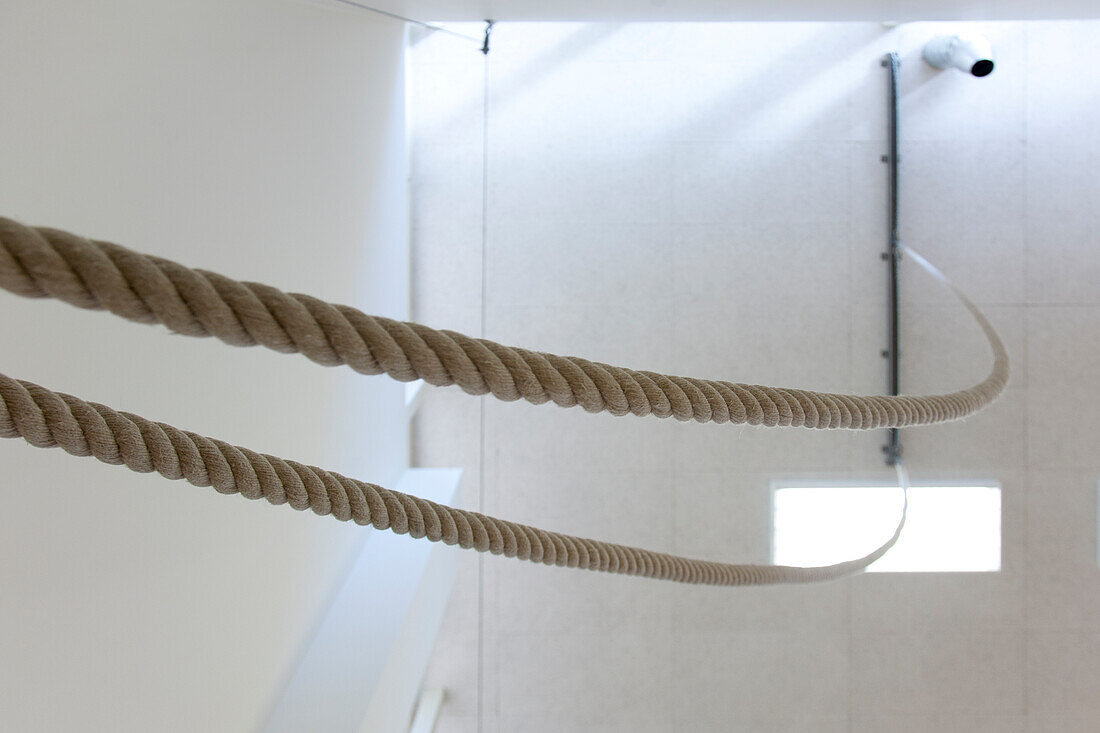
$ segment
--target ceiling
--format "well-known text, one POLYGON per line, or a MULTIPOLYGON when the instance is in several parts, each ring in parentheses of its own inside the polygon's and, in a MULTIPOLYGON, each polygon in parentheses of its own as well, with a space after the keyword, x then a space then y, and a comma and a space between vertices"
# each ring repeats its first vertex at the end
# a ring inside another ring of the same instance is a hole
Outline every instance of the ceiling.
POLYGON ((488 18, 500 21, 794 21, 802 20, 903 22, 921 20, 1023 20, 1093 18, 1100 17, 1100 4, 1093 0, 1050 0, 1040 3, 1029 0, 833 0, 782 0, 778 2, 758 0, 554 0, 356 0, 363 4, 421 20, 440 21, 476 21, 488 18))

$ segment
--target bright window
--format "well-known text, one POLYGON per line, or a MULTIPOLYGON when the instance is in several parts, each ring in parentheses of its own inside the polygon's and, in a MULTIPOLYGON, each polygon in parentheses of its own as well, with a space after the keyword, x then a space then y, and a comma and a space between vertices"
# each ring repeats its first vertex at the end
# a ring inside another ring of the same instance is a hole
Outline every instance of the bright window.
MULTIPOLYGON (((773 492, 773 563, 798 566, 826 565, 864 556, 886 541, 894 531, 902 506, 901 490, 896 486, 775 485, 773 492)), ((906 525, 895 547, 868 568, 868 572, 954 572, 999 571, 1001 550, 1000 487, 989 482, 983 485, 941 486, 912 486, 909 491, 909 507, 906 525)))

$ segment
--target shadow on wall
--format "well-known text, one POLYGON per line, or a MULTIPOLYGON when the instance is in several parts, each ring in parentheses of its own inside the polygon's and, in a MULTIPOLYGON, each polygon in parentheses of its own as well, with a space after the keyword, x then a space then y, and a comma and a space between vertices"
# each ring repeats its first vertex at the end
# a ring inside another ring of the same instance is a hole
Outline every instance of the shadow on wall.
MULTIPOLYGON (((873 46, 883 38, 882 28, 860 25, 841 33, 820 24, 692 26, 682 53, 650 62, 648 43, 657 30, 643 24, 591 26, 584 45, 575 44, 576 30, 531 60, 509 61, 509 25, 501 26, 490 90, 489 207, 494 216, 537 229, 561 227, 563 215, 579 223, 673 226, 676 237, 684 225, 755 227, 792 219, 845 225, 850 161, 845 145, 853 136, 855 100, 869 97, 868 104, 881 105, 887 85, 873 46), (793 145, 816 144, 814 161, 803 166, 791 164, 793 145), (828 178, 829 197, 808 201, 806 191, 823 187, 812 177, 828 178), (556 50, 567 44, 573 53, 563 60, 556 50), (497 94, 498 85, 509 90, 504 98, 497 94)), ((583 295, 610 311, 603 328, 633 311, 640 285, 625 273, 633 253, 615 267, 609 266, 600 291, 583 295)), ((532 267, 532 246, 513 238, 527 235, 492 226, 487 249, 494 261, 511 250, 525 251, 516 267, 532 267)), ((604 243, 600 251, 579 252, 576 247, 559 249, 554 256, 575 258, 569 268, 584 269, 624 243, 604 243)), ((687 269, 673 261, 683 255, 672 242, 653 251, 659 262, 648 270, 664 272, 666 280, 687 269)), ((710 377, 731 378, 729 362, 702 365, 710 377)), ((500 266, 490 268, 488 294, 494 298, 494 280, 511 276, 500 266)), ((786 302, 788 313, 780 318, 794 334, 798 316, 786 302)), ((648 363, 649 367, 683 372, 685 363, 648 363)), ((678 309, 674 289, 665 289, 670 314, 678 309)), ((514 27, 517 36, 529 39, 531 27, 514 27)), ((830 381, 821 388, 846 389, 847 383, 830 381)), ((699 348, 669 349, 669 353, 699 353, 699 348)), ((552 27, 544 36, 560 35, 568 31, 552 27)), ((844 307, 841 302, 827 301, 822 308, 844 307)), ((775 294, 781 300, 783 282, 775 294)))
MULTIPOLYGON (((551 73, 563 58, 576 57, 618 31, 624 24, 566 24, 571 30, 553 44, 527 60, 512 74, 501 81, 495 81, 490 77, 492 104, 504 103, 522 90, 536 87, 542 78, 551 73)), ((425 126, 428 131, 444 128, 457 122, 465 122, 482 114, 484 101, 481 95, 472 94, 475 90, 471 89, 467 100, 452 108, 431 111, 438 116, 425 126)), ((415 45, 437 33, 423 29, 415 29, 410 38, 410 45, 415 45)), ((491 66, 502 55, 502 51, 490 52, 492 57, 491 66)), ((496 27, 493 32, 495 41, 501 27, 496 27)), ((477 59, 487 59, 478 52, 477 59)))

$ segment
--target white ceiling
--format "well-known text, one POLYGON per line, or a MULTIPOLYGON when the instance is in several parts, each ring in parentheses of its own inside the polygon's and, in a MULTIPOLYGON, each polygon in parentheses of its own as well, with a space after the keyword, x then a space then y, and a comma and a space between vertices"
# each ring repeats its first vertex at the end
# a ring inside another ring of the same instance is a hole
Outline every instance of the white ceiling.
POLYGON ((500 21, 789 21, 802 20, 847 21, 986 20, 1100 18, 1100 4, 1094 0, 972 0, 968 1, 946 0, 792 0, 767 1, 763 0, 553 0, 357 0, 365 4, 420 20, 443 21, 473 21, 491 18, 500 21))

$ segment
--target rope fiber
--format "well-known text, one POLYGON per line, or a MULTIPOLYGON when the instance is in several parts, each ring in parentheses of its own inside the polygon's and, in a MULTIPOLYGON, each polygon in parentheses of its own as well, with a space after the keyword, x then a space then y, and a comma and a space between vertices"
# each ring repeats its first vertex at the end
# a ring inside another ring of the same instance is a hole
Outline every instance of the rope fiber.
MULTIPOLYGON (((384 373, 402 382, 420 379, 437 386, 456 385, 470 394, 583 407, 586 411, 787 427, 867 429, 938 423, 967 416, 992 402, 1006 386, 1009 369, 1005 348, 989 321, 959 290, 945 280, 978 322, 993 349, 994 365, 987 379, 968 389, 943 395, 890 397, 845 395, 671 376, 504 346, 487 340, 364 314, 356 309, 256 283, 244 282, 54 229, 27 226, 0 217, 0 287, 26 297, 54 297, 81 308, 108 311, 135 322, 158 323, 179 334, 214 337, 235 346, 261 345, 281 353, 299 353, 324 366, 346 365, 363 374, 384 373)), ((807 568, 714 562, 683 557, 552 532, 446 506, 313 467, 255 452, 0 374, 0 435, 129 468, 278 504, 451 545, 546 564, 692 583, 750 585, 828 580, 860 571, 892 547, 904 526, 904 513, 891 539, 865 557, 835 565, 807 568)))

